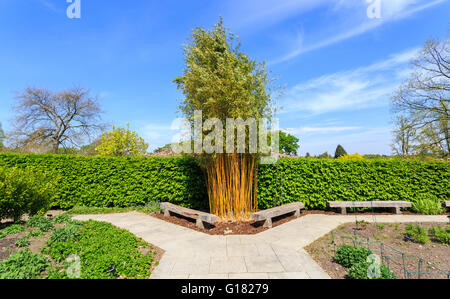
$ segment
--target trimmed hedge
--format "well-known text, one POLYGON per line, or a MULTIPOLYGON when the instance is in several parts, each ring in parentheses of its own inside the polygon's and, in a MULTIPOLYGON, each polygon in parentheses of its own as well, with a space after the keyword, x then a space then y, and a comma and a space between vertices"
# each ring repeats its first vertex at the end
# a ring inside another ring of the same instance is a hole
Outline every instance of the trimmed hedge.
MULTIPOLYGON (((187 157, 163 158, 125 158, 45 155, 0 154, 0 167, 23 167, 32 166, 43 171, 56 171, 61 177, 53 207, 70 208, 77 205, 104 207, 126 207, 142 205, 150 201, 168 201, 182 206, 199 209, 208 208, 208 200, 203 176, 194 159, 187 157)), ((283 175, 283 203, 302 201, 308 209, 325 209, 328 201, 403 200, 414 202, 418 194, 425 196, 435 196, 441 200, 448 200, 450 194, 450 162, 427 162, 392 160, 378 160, 346 161, 323 159, 296 159, 286 158, 279 161, 279 187, 283 175)), ((263 209, 273 207, 276 190, 277 165, 262 165, 258 173, 258 197, 259 207, 263 209)))
POLYGON ((209 206, 202 173, 193 159, 181 157, 173 158, 129 158, 93 157, 58 155, 35 155, 13 154, 0 154, 0 167, 16 167, 23 168, 30 166, 43 171, 53 171, 60 174, 61 178, 57 189, 57 193, 52 206, 66 209, 78 205, 93 207, 126 207, 143 205, 151 201, 167 201, 190 208, 204 208, 209 206))
MULTIPOLYGON (((284 203, 300 201, 304 203, 306 208, 325 209, 328 201, 377 201, 389 200, 393 201, 400 200, 414 202, 420 193, 425 196, 434 196, 441 200, 447 200, 450 196, 450 162, 429 162, 407 161, 395 159, 348 161, 325 159, 298 159, 286 158, 279 161, 279 173, 283 175, 283 193, 284 203)), ((258 173, 259 187, 259 206, 264 209, 272 207, 276 192, 276 178, 277 168, 275 164, 267 167, 262 167, 258 173)))

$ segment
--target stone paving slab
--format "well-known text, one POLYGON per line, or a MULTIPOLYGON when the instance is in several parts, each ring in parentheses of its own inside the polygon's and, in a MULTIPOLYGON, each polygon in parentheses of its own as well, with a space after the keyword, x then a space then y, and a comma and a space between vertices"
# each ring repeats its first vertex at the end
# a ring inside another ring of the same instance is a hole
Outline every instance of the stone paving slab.
MULTIPOLYGON (((118 227, 128 230, 144 240, 161 248, 166 251, 152 275, 152 279, 281 279, 330 279, 329 275, 315 262, 303 248, 342 224, 356 221, 353 215, 307 215, 258 234, 241 236, 212 236, 186 228, 137 212, 119 214, 91 215, 81 215, 72 217, 78 220, 93 220, 109 222, 118 227)), ((358 221, 395 223, 408 222, 449 222, 448 216, 383 215, 377 216, 356 216, 358 221)))

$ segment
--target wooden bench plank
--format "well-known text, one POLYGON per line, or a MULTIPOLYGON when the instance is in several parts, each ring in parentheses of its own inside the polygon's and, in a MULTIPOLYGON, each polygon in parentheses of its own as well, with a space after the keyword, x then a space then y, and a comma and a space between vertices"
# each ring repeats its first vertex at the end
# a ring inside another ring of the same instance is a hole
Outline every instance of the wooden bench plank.
POLYGON ((411 202, 403 201, 329 201, 328 204, 330 208, 340 208, 342 215, 347 213, 346 209, 354 207, 355 208, 372 208, 370 207, 379 208, 392 208, 396 214, 401 214, 401 208, 409 208, 412 206, 411 202))
POLYGON ((190 218, 195 219, 196 221, 197 226, 201 228, 204 228, 203 222, 213 224, 218 222, 218 217, 214 215, 208 213, 195 210, 178 206, 167 202, 165 202, 160 204, 160 208, 164 210, 164 214, 167 218, 168 215, 169 217, 171 212, 190 218))
POLYGON ((293 203, 277 207, 272 208, 267 210, 257 212, 252 214, 251 218, 256 221, 265 221, 264 227, 271 228, 272 226, 272 218, 273 218, 293 212, 295 212, 295 216, 299 217, 301 209, 304 209, 304 204, 300 202, 295 202, 297 203, 293 203))
POLYGON ((444 205, 448 208, 450 208, 450 201, 443 201, 444 205))

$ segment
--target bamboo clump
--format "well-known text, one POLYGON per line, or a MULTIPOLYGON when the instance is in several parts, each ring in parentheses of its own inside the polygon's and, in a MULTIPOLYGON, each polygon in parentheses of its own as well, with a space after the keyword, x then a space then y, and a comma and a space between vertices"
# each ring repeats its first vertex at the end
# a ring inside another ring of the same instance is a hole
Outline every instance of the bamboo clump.
POLYGON ((251 214, 255 212, 257 208, 257 159, 255 155, 241 154, 233 153, 235 154, 216 154, 210 161, 206 167, 207 186, 211 213, 219 217, 224 221, 246 221, 250 220, 251 214))

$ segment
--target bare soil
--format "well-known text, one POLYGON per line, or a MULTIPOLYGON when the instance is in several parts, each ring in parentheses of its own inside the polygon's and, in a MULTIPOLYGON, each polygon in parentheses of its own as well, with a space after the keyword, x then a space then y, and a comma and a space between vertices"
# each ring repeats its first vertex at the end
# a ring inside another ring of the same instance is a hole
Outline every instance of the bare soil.
MULTIPOLYGON (((419 259, 423 259, 423 263, 420 272, 440 273, 445 272, 450 274, 450 247, 436 242, 431 238, 432 242, 428 244, 421 244, 405 239, 405 227, 412 223, 392 224, 386 224, 350 223, 341 226, 332 233, 329 233, 305 248, 317 263, 334 279, 345 279, 349 270, 334 262, 333 258, 334 254, 334 248, 344 244, 353 245, 351 238, 354 236, 355 229, 359 242, 359 246, 365 247, 369 246, 374 254, 381 256, 381 243, 383 243, 383 256, 387 256, 391 258, 382 260, 384 264, 389 266, 391 270, 399 279, 407 278, 418 279, 446 279, 447 275, 435 275, 421 274, 420 276, 414 272, 419 272, 419 259), (403 264, 402 253, 405 253, 405 266, 408 272, 411 272, 410 276, 404 271, 403 264), (370 243, 366 243, 367 238, 370 238, 370 243)), ((436 227, 440 226, 444 228, 450 224, 426 223, 420 223, 421 226, 427 229, 431 227, 436 227)))

